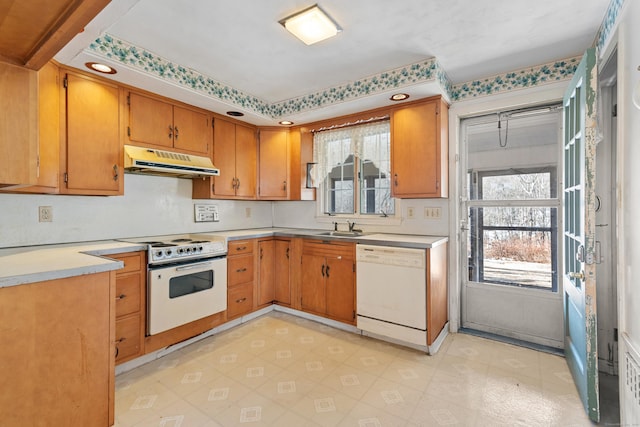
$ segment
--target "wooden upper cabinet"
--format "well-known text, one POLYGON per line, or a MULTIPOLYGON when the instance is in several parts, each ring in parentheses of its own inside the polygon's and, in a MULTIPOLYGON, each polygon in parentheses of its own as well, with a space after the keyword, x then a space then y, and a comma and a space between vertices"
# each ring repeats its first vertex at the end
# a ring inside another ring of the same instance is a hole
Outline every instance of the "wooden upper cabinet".
POLYGON ((256 199, 257 146, 254 128, 215 118, 213 130, 213 141, 212 160, 214 164, 220 171, 220 176, 214 177, 193 180, 193 198, 256 199))
POLYGON ((210 114, 177 106, 173 106, 174 140, 174 148, 185 151, 208 154, 210 148, 212 137, 212 128, 210 114))
POLYGON ((64 78, 66 108, 64 112, 66 133, 65 138, 66 143, 61 146, 62 172, 61 192, 69 194, 108 195, 123 195, 123 150, 121 136, 121 91, 118 86, 78 74, 66 72, 64 78))
POLYGON ((448 106, 439 96, 404 106, 394 110, 391 117, 391 158, 392 196, 398 198, 441 198, 448 197, 448 106))
POLYGON ((259 139, 259 185, 258 198, 272 200, 287 199, 288 193, 288 188, 292 185, 289 181, 290 173, 289 174, 288 130, 260 130, 259 139))
POLYGON ((137 144, 173 148, 173 106, 168 103, 131 92, 128 96, 129 112, 129 117, 128 132, 129 140, 133 145, 137 144))
POLYGON ((11 186, 25 184, 35 184, 37 176, 37 153, 38 147, 37 122, 38 118, 37 87, 37 72, 0 62, 0 122, 0 187, 11 186))
POLYGON ((146 146, 162 149, 170 149, 202 155, 209 155, 212 136, 211 118, 209 113, 202 110, 180 106, 155 98, 133 92, 129 92, 128 99, 129 110, 127 132, 129 143, 133 145, 146 146))
POLYGON ((108 4, 110 0, 35 0, 24 1, 10 0, 1 2, 0 11, 0 57, 4 61, 35 70, 39 70, 74 37, 108 4))

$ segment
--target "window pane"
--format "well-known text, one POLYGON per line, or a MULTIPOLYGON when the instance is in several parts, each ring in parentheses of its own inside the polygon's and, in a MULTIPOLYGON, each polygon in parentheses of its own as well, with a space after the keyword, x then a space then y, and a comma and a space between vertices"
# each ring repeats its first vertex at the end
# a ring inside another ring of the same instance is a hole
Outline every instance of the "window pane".
POLYGON ((496 171, 490 172, 474 172, 470 174, 469 191, 469 196, 471 200, 513 200, 536 199, 544 199, 555 198, 557 193, 556 187, 555 168, 552 168, 545 171, 531 172, 496 171))
POLYGON ((362 143, 362 148, 359 177, 360 193, 360 214, 394 214, 395 210, 395 205, 391 196, 390 179, 390 142, 389 133, 385 132, 377 134, 364 136, 362 143))
POLYGON ((480 208, 474 207, 469 210, 470 219, 469 248, 469 279, 473 281, 505 285, 555 289, 557 265, 557 226, 557 209, 549 207, 488 207, 480 208))

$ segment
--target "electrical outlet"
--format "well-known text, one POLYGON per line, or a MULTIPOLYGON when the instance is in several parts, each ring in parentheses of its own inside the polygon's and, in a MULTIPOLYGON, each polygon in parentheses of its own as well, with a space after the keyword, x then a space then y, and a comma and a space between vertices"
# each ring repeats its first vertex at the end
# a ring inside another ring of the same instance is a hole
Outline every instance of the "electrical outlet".
POLYGON ((245 214, 246 218, 250 218, 251 216, 251 209, 252 208, 249 207, 245 208, 245 214))
POLYGON ((415 216, 414 207, 408 207, 407 210, 407 218, 409 219, 413 219, 415 216))
POLYGON ((52 206, 39 206, 39 222, 52 222, 53 213, 52 206))

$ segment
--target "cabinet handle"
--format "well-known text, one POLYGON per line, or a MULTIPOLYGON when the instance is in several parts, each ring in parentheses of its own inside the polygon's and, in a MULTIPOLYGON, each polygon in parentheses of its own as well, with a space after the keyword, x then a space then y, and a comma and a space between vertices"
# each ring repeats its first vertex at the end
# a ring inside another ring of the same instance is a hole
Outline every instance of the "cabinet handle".
POLYGON ((440 181, 438 180, 436 180, 436 189, 439 189, 440 187, 440 181))
POLYGON ((119 354, 119 349, 116 343, 115 348, 115 356, 113 357, 117 358, 119 354))
POLYGON ((325 275, 325 265, 323 264, 321 269, 322 273, 323 278, 325 275))
POLYGON ((116 339, 116 344, 118 344, 123 342, 127 339, 124 337, 121 338, 117 340, 116 339))
POLYGON ((286 249, 286 258, 289 259, 290 257, 289 253, 290 249, 288 246, 286 249))
POLYGON ((247 270, 247 268, 243 267, 244 268, 237 269, 236 272, 239 273, 246 272, 247 270))
POLYGON ((179 131, 177 126, 174 127, 175 135, 175 139, 177 140, 179 136, 179 131))
POLYGON ((283 191, 286 191, 287 189, 287 182, 285 181, 283 181, 283 191))
POLYGON ((125 298, 127 296, 124 294, 122 294, 118 296, 117 295, 116 300, 121 300, 125 298))
POLYGON ((236 189, 239 189, 240 187, 240 182, 239 178, 236 178, 236 189))
POLYGON ((169 139, 173 139, 173 128, 170 124, 168 127, 169 131, 168 136, 169 139))
POLYGON ((113 177, 114 181, 117 181, 119 177, 119 170, 118 165, 114 165, 113 168, 113 177))
POLYGON ((326 277, 329 278, 329 273, 330 267, 328 264, 326 267, 326 277))
POLYGON ((394 175, 394 186, 396 186, 397 188, 398 184, 398 177, 397 173, 395 174, 394 175))
POLYGON ((237 247, 236 249, 237 251, 241 251, 246 249, 246 246, 241 246, 243 247, 237 247))
POLYGON ((261 246, 260 251, 260 259, 263 259, 263 249, 261 246))
POLYGON ((242 298, 241 298, 237 300, 236 299, 236 303, 241 303, 246 301, 247 299, 248 298, 244 297, 242 298))

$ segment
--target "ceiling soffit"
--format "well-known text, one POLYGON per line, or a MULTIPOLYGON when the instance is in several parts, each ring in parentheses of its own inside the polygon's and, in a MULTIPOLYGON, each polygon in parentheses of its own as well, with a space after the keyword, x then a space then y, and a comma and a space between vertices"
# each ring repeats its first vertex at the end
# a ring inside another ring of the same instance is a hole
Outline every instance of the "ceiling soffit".
POLYGON ((271 103, 218 81, 195 70, 182 66, 160 56, 105 33, 88 46, 84 52, 93 56, 97 56, 117 66, 124 66, 136 72, 166 81, 178 86, 263 117, 275 120, 386 92, 397 90, 427 83, 435 83, 442 95, 451 102, 571 79, 581 57, 570 58, 468 82, 453 85, 435 57, 350 82, 298 97, 271 103))

